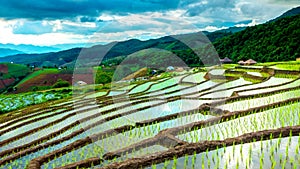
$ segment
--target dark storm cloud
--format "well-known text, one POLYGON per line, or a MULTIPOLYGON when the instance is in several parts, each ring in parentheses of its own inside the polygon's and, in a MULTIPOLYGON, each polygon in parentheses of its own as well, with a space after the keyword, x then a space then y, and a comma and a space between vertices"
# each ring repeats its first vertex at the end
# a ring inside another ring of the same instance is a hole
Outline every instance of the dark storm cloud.
POLYGON ((6 0, 4 1, 0 1, 0 18, 11 19, 23 18, 35 20, 50 19, 54 19, 73 18, 77 16, 97 17, 101 13, 105 12, 124 15, 128 13, 135 13, 153 11, 161 11, 173 9, 177 8, 179 0, 130 0, 126 1, 122 0, 43 0, 39 1, 25 0, 20 1, 18 0, 6 0))

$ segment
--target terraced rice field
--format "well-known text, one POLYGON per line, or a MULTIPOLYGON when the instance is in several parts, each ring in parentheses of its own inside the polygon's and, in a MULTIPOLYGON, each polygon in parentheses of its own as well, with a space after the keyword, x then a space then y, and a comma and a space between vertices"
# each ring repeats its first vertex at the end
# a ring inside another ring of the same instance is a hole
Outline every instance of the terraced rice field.
POLYGON ((224 76, 225 69, 210 70, 211 79, 205 78, 206 72, 199 72, 156 80, 148 81, 142 84, 123 86, 115 90, 90 94, 56 101, 50 101, 10 112, 0 116, 0 168, 11 169, 27 168, 32 169, 50 169, 54 168, 65 169, 77 168, 106 169, 120 168, 124 169, 133 168, 165 169, 232 168, 300 168, 300 78, 299 74, 294 78, 275 77, 275 75, 264 76, 261 67, 248 67, 252 69, 251 77, 259 79, 256 83, 245 80, 246 73, 239 73, 235 78, 224 76), (219 79, 214 79, 217 75, 219 79))

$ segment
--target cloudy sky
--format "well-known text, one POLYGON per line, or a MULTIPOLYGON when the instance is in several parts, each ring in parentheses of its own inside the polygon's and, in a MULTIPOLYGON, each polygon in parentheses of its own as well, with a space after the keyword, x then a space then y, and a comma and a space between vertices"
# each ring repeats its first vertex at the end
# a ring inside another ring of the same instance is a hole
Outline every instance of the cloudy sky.
POLYGON ((42 0, 38 1, 26 0, 2 0, 0 4, 0 43, 29 44, 44 46, 71 43, 77 44, 92 43, 108 43, 112 41, 120 41, 132 38, 137 38, 143 40, 159 37, 172 34, 179 34, 205 30, 211 31, 234 26, 249 26, 265 22, 280 15, 284 12, 292 8, 300 5, 300 0, 54 0, 42 0))

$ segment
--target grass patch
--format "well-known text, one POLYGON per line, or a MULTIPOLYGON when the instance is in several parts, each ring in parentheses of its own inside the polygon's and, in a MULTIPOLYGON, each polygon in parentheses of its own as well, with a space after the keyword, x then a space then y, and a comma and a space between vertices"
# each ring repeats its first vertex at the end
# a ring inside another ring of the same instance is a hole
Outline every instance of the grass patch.
POLYGON ((29 74, 30 70, 31 69, 27 67, 27 66, 19 64, 5 63, 1 63, 1 65, 6 65, 8 70, 8 73, 4 73, 2 76, 3 79, 15 78, 27 76, 25 75, 29 74))
POLYGON ((242 78, 246 81, 252 82, 250 83, 261 83, 262 81, 263 80, 254 79, 252 78, 244 77, 242 78))
POLYGON ((278 73, 274 75, 274 77, 281 78, 288 78, 295 79, 300 77, 300 75, 288 74, 278 74, 278 73))
POLYGON ((231 69, 236 68, 234 67, 239 65, 237 64, 222 64, 222 68, 227 69, 231 69))
POLYGON ((45 69, 36 71, 32 73, 22 80, 16 85, 17 87, 27 81, 38 76, 42 74, 55 74, 60 73, 60 70, 53 68, 54 69, 50 68, 52 69, 45 69))
POLYGON ((297 64, 278 64, 274 67, 284 70, 289 70, 296 71, 300 71, 300 62, 297 64))

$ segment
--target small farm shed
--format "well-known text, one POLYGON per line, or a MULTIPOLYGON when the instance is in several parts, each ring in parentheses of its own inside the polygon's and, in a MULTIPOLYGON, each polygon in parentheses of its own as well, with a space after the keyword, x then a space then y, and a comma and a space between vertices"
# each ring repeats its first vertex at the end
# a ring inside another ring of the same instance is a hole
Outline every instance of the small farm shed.
POLYGON ((244 62, 246 63, 243 64, 248 65, 253 65, 257 63, 255 60, 251 59, 248 60, 244 62))
POLYGON ((246 63, 242 60, 241 60, 237 63, 240 65, 244 65, 246 63))
POLYGON ((220 59, 220 62, 224 64, 228 63, 232 63, 232 60, 227 57, 223 58, 225 59, 220 59))

